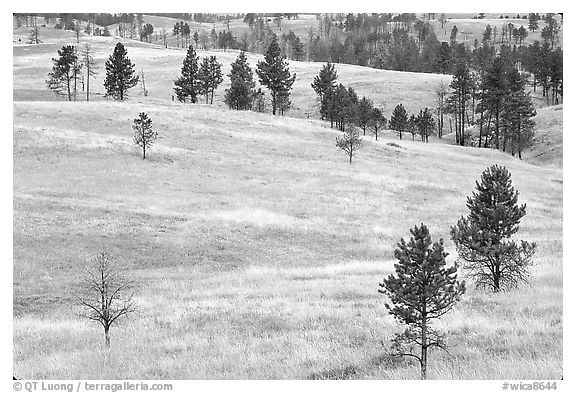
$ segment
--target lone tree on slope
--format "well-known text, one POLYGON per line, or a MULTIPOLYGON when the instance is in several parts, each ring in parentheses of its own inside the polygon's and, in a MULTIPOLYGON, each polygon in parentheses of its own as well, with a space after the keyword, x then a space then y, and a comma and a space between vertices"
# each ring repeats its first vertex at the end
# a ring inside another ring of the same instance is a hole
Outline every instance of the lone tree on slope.
POLYGON ((445 258, 449 254, 444 251, 443 240, 432 243, 429 231, 425 224, 410 229, 411 237, 408 243, 402 238, 394 254, 399 263, 394 264, 396 276, 391 274, 381 282, 379 292, 388 296, 391 303, 384 304, 389 312, 399 322, 407 326, 405 331, 396 335, 392 342, 392 355, 416 358, 420 363, 422 380, 427 378, 428 350, 432 348, 446 349, 445 335, 431 327, 432 322, 450 311, 465 291, 465 283, 457 281, 457 266, 446 268, 445 258))
POLYGON ((451 236, 456 245, 459 257, 463 262, 463 269, 468 270, 478 286, 487 287, 496 292, 517 287, 518 283, 522 281, 526 282, 529 275, 528 269, 531 258, 535 252, 536 244, 522 241, 518 244, 510 238, 518 231, 520 219, 526 214, 526 205, 517 206, 519 192, 512 187, 510 174, 506 168, 497 165, 493 165, 485 170, 482 174, 480 183, 476 182, 476 192, 467 199, 467 206, 470 212, 466 218, 461 217, 455 226, 451 228, 451 236))
POLYGON ((349 164, 351 164, 353 156, 360 147, 361 145, 361 138, 358 130, 354 127, 349 127, 344 133, 342 137, 336 137, 336 146, 343 150, 349 157, 349 164))
POLYGON ((133 123, 133 128, 135 132, 134 137, 134 143, 141 147, 143 151, 143 159, 147 158, 146 157, 146 150, 149 149, 157 137, 157 132, 153 131, 152 126, 152 121, 145 112, 140 113, 138 118, 134 119, 133 123))
POLYGON ((198 61, 198 57, 192 45, 189 45, 186 56, 183 62, 183 65, 181 71, 181 76, 174 82, 175 86, 174 90, 180 102, 185 102, 189 99, 191 103, 196 103, 199 86, 199 81, 198 74, 199 70, 198 61))
POLYGON ((105 342, 106 346, 110 347, 110 329, 120 318, 136 311, 136 306, 133 300, 134 293, 133 291, 134 283, 126 279, 108 253, 104 252, 100 252, 92 261, 91 265, 85 269, 85 276, 82 281, 82 291, 77 297, 79 302, 85 311, 81 316, 99 323, 104 327, 105 342))
POLYGON ((122 101, 127 95, 127 90, 137 85, 138 81, 138 76, 134 76, 135 72, 135 66, 127 56, 127 52, 122 43, 117 43, 112 54, 109 58, 105 65, 106 69, 106 78, 104 82, 104 86, 106 90, 105 96, 115 98, 113 99, 122 101))
POLYGON ((75 76, 75 69, 77 62, 77 55, 73 45, 68 45, 61 48, 58 52, 59 57, 51 59, 54 63, 51 71, 48 75, 49 78, 46 82, 48 88, 58 94, 66 94, 70 102, 72 100, 73 90, 73 83, 75 76))
POLYGON ((284 102, 288 99, 290 91, 295 80, 296 74, 291 75, 287 64, 289 63, 285 62, 286 57, 281 55, 281 51, 275 35, 266 52, 264 61, 257 62, 257 68, 256 72, 259 77, 260 83, 265 86, 270 90, 272 97, 272 113, 275 115, 280 103, 278 100, 280 98, 284 102))

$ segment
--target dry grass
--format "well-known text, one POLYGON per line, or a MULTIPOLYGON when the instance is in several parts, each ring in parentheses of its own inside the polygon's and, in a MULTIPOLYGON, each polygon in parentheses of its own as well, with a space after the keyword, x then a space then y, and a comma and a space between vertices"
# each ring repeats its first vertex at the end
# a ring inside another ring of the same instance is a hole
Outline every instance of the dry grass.
POLYGON ((534 146, 527 151, 523 153, 523 158, 539 165, 546 165, 558 168, 562 168, 563 162, 563 104, 545 108, 538 108, 537 115, 534 119, 536 123, 535 130, 535 141, 534 146))
MULTIPOLYGON (((388 118, 396 105, 401 102, 410 112, 416 112, 425 107, 435 107, 435 90, 442 80, 448 84, 452 77, 446 75, 410 73, 382 70, 350 65, 338 64, 336 67, 339 77, 338 81, 355 89, 359 95, 365 95, 373 100, 376 105, 383 108, 388 118)), ((62 39, 46 39, 44 44, 32 46, 28 45, 15 46, 13 50, 14 58, 14 101, 57 100, 62 98, 48 92, 43 82, 52 66, 51 59, 64 44, 76 45, 75 38, 71 37, 66 41, 62 39)), ((148 101, 170 101, 173 95, 173 82, 179 75, 186 52, 184 49, 169 48, 165 50, 162 46, 121 39, 138 71, 144 70, 146 79, 146 87, 149 92, 148 101)), ((317 109, 318 101, 310 85, 324 64, 290 61, 290 70, 298 75, 290 98, 293 102, 293 107, 289 112, 290 116, 305 117, 306 111, 314 118, 320 118, 317 109)), ((101 100, 103 95, 104 64, 112 52, 117 39, 102 37, 86 37, 81 40, 80 48, 87 42, 93 48, 99 77, 91 83, 92 100, 101 100)), ((201 51, 197 52, 200 58, 211 55, 217 56, 219 62, 223 64, 223 75, 230 73, 230 65, 237 57, 238 51, 201 51)), ((214 99, 214 106, 218 108, 226 108, 223 102, 224 92, 230 82, 226 76, 224 83, 217 89, 214 99)), ((249 65, 255 70, 257 62, 263 59, 262 55, 248 54, 249 65)), ((141 85, 130 90, 129 94, 133 97, 144 98, 141 85)))
MULTIPOLYGON (((288 118, 208 107, 173 104, 167 95, 181 51, 163 51, 145 47, 129 47, 129 54, 148 67, 152 96, 145 99, 135 92, 129 102, 15 102, 13 106, 14 214, 14 374, 27 379, 62 378, 174 378, 418 378, 418 370, 413 363, 386 358, 384 345, 400 328, 386 313, 377 283, 392 270, 394 245, 415 223, 427 222, 435 238, 444 237, 453 262, 455 249, 448 239, 449 228, 466 210, 465 201, 484 167, 496 163, 508 166, 514 182, 528 208, 519 236, 539 243, 531 283, 514 292, 495 295, 470 288, 458 308, 438 325, 451 333, 452 356, 434 352, 430 362, 430 378, 479 379, 558 379, 562 374, 562 169, 537 167, 495 151, 389 139, 389 133, 376 142, 367 138, 352 166, 334 145, 335 132, 319 121, 288 118), (141 313, 112 331, 112 349, 105 350, 101 329, 79 319, 71 297, 83 261, 101 249, 109 250, 139 283, 137 298, 141 313), (131 120, 141 111, 149 113, 160 136, 145 162, 132 142, 131 120)), ((14 48, 14 88, 39 91, 51 57, 61 42, 27 54, 14 48)), ((104 40, 96 45, 100 61, 109 52, 113 42, 104 40)), ((348 76, 370 88, 359 72, 348 76)), ((365 79, 387 74, 366 70, 365 79)), ((342 78, 354 67, 341 67, 342 78)), ((312 71, 321 65, 301 65, 312 71)))

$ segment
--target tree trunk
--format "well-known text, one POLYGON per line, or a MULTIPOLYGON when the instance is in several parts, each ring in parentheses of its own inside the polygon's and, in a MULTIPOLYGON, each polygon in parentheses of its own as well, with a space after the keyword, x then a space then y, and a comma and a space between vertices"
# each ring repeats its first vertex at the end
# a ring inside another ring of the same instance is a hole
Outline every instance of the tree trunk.
POLYGON ((143 144, 143 160, 145 160, 146 156, 146 144, 143 144))
POLYGON ((421 347, 421 354, 420 358, 421 366, 421 377, 423 380, 427 379, 427 350, 428 346, 427 339, 427 329, 425 316, 423 316, 421 323, 422 340, 421 347))
POLYGON ((110 347, 110 342, 109 327, 107 326, 104 327, 105 335, 105 343, 106 347, 110 347))
POLYGON ((71 95, 70 82, 70 78, 68 72, 66 76, 67 80, 66 79, 67 88, 68 100, 71 101, 71 95))

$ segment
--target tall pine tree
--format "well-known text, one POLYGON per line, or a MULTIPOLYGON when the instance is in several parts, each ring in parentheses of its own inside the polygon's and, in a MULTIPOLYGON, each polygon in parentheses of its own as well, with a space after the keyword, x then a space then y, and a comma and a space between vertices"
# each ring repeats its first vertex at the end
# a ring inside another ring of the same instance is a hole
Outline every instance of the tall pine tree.
POLYGON ((395 108, 391 116, 389 124, 390 128, 398 132, 400 140, 402 140, 402 133, 407 130, 408 120, 408 115, 405 109, 402 104, 398 104, 395 108))
POLYGON ((188 100, 192 103, 196 103, 199 89, 199 78, 198 73, 199 69, 198 64, 198 57, 192 45, 189 45, 186 56, 183 62, 183 65, 181 71, 181 76, 174 82, 175 86, 174 90, 180 102, 185 102, 188 100))
POLYGON ((466 205, 470 211, 467 217, 461 217, 455 226, 451 228, 451 237, 455 244, 460 258, 463 262, 463 269, 468 271, 478 286, 489 288, 496 292, 517 287, 519 282, 526 281, 529 275, 528 268, 536 247, 536 243, 530 243, 522 240, 519 244, 511 238, 518 232, 520 219, 526 214, 526 204, 518 206, 518 192, 512 187, 511 176, 505 167, 494 165, 485 170, 482 174, 480 182, 476 182, 476 190, 471 197, 468 197, 466 205))
POLYGON ((216 56, 212 56, 208 57, 205 57, 201 63, 198 75, 199 81, 199 92, 205 95, 206 104, 212 104, 213 102, 214 92, 223 80, 221 69, 221 64, 217 62, 216 56))
POLYGON ((127 52, 122 43, 117 43, 112 55, 109 58, 105 65, 106 69, 106 78, 104 82, 104 86, 106 90, 105 96, 115 98, 113 99, 122 101, 126 98, 128 89, 137 85, 139 77, 134 75, 135 71, 134 70, 135 66, 127 56, 127 52))
POLYGON ((444 334, 432 328, 432 322, 449 312, 460 299, 465 291, 465 283, 457 281, 457 265, 447 268, 445 260, 448 253, 444 252, 443 240, 433 243, 427 226, 422 224, 410 230, 411 237, 408 243, 402 238, 393 254, 398 261, 394 266, 396 275, 391 274, 381 282, 379 292, 388 296, 391 303, 386 303, 386 307, 397 321, 407 326, 406 330, 402 333, 397 334, 392 343, 392 355, 409 357, 417 359, 420 364, 422 380, 427 378, 428 353, 429 349, 434 348, 446 349, 446 342, 444 334))
POLYGON ((296 77, 296 74, 291 75, 288 67, 288 63, 285 60, 286 57, 281 55, 281 50, 276 39, 275 35, 266 52, 264 61, 258 61, 256 73, 259 77, 260 83, 269 89, 272 97, 272 112, 275 116, 279 103, 277 98, 281 97, 285 100, 288 96, 296 77))
POLYGON ((58 94, 66 94, 69 101, 72 100, 73 91, 74 67, 77 62, 77 55, 74 46, 68 45, 61 48, 58 52, 59 57, 51 59, 54 63, 51 71, 48 75, 49 78, 46 82, 48 88, 58 94))
POLYGON ((252 106, 252 102, 255 97, 255 83, 253 80, 253 73, 247 61, 247 58, 244 51, 241 51, 234 63, 231 63, 231 71, 228 75, 230 79, 230 87, 225 92, 225 98, 224 100, 230 109, 243 110, 249 110, 252 106))

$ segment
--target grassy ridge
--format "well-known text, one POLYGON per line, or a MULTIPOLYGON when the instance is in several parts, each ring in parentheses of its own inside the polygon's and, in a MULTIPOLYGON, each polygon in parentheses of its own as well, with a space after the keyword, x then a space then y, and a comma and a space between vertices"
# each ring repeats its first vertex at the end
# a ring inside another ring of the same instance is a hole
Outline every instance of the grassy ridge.
MULTIPOLYGON (((398 72, 341 64, 335 65, 339 76, 338 81, 355 89, 359 95, 365 95, 373 100, 376 105, 384 108, 384 113, 389 117, 397 103, 403 103, 409 111, 416 112, 425 106, 434 107, 436 87, 443 81, 448 84, 452 77, 445 75, 398 72)), ((25 45, 13 47, 14 62, 13 75, 15 101, 58 100, 57 96, 47 91, 44 81, 53 64, 51 59, 64 44, 76 45, 75 38, 64 40, 59 36, 53 40, 46 38, 45 44, 31 46, 25 45)), ((127 47, 129 57, 136 66, 137 71, 144 70, 149 102, 171 102, 173 94, 174 80, 179 76, 186 50, 173 48, 165 49, 161 46, 121 39, 120 41, 127 47)), ((297 74, 291 96, 294 108, 287 112, 291 116, 304 117, 308 111, 311 117, 317 117, 317 99, 311 86, 313 79, 324 64, 290 61, 290 71, 297 74)), ((105 72, 104 64, 112 52, 117 39, 104 37, 89 37, 81 41, 80 48, 89 43, 95 52, 96 68, 100 75, 91 84, 92 100, 101 100, 104 93, 103 81, 105 72)), ((223 64, 223 74, 228 75, 231 69, 230 65, 237 57, 238 51, 200 51, 196 52, 200 58, 211 55, 217 56, 218 61, 223 64)), ((223 99, 225 90, 230 85, 228 76, 215 93, 214 104, 215 108, 226 108, 223 99)), ((257 62, 263 59, 263 55, 247 54, 251 68, 255 71, 257 62)), ((130 96, 144 98, 142 87, 138 86, 129 91, 130 96)), ((254 81, 259 80, 254 72, 254 81)))
MULTIPOLYGON (((451 332, 452 356, 434 352, 430 362, 430 378, 515 379, 558 379, 562 374, 562 170, 536 167, 495 151, 395 140, 392 147, 389 133, 377 142, 367 138, 353 165, 348 165, 345 156, 333 146, 336 133, 320 122, 195 106, 187 107, 156 99, 144 100, 136 95, 128 102, 14 102, 14 375, 32 379, 55 378, 417 378, 419 371, 413 364, 386 358, 382 345, 400 329, 386 313, 376 284, 393 269, 392 247, 415 223, 427 222, 435 238, 444 237, 460 215, 466 213, 465 202, 482 170, 493 163, 505 164, 512 172, 514 185, 529 208, 518 236, 539 243, 531 284, 509 294, 490 294, 470 288, 461 304, 437 326, 451 332), (110 250, 141 284, 137 296, 141 314, 112 331, 113 349, 105 352, 100 328, 80 321, 70 298, 83 261, 102 248, 110 250), (144 109, 151 117, 160 136, 145 162, 132 144, 131 119, 144 109)), ((454 261, 454 246, 447 240, 450 261, 454 261)), ((14 74, 24 72, 17 63, 14 74)))

